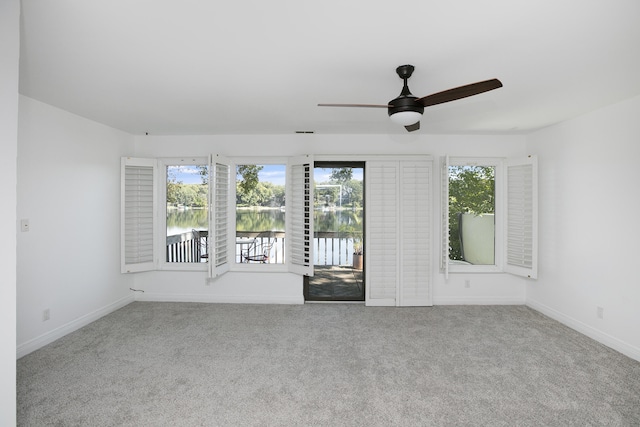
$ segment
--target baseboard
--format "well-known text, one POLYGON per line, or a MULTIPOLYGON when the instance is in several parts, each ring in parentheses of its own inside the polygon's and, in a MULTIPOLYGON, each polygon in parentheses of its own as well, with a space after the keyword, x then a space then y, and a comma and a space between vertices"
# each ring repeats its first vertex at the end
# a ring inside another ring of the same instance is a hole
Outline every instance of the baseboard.
POLYGON ((539 302, 528 300, 526 303, 527 306, 575 330, 635 360, 640 361, 640 349, 631 345, 578 320, 564 314, 539 302))
POLYGON ((55 341, 70 333, 71 333, 129 304, 135 300, 133 295, 130 294, 125 297, 94 311, 56 328, 46 333, 17 346, 17 359, 18 359, 55 341))
POLYGON ((136 301, 157 302, 189 302, 212 303, 252 304, 304 304, 304 299, 301 295, 300 297, 284 296, 244 295, 233 296, 235 295, 187 294, 166 294, 145 292, 136 294, 136 301))
POLYGON ((433 297, 433 305, 524 305, 526 301, 524 298, 510 297, 487 297, 483 296, 481 297, 466 296, 462 297, 433 297))

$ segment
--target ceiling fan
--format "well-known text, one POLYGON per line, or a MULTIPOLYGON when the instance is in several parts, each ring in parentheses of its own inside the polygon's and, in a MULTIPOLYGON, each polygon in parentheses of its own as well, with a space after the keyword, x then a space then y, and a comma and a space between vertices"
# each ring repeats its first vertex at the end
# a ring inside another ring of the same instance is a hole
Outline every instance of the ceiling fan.
POLYGON ((479 94, 502 87, 502 83, 497 79, 492 79, 462 86, 429 95, 419 98, 411 94, 409 90, 407 81, 411 76, 414 70, 414 66, 410 65, 402 65, 397 67, 396 71, 400 78, 404 80, 404 85, 401 94, 386 105, 364 104, 318 104, 318 106, 337 107, 357 107, 380 108, 388 108, 388 114, 393 122, 404 126, 410 132, 420 129, 420 120, 425 108, 431 106, 448 102, 479 94))

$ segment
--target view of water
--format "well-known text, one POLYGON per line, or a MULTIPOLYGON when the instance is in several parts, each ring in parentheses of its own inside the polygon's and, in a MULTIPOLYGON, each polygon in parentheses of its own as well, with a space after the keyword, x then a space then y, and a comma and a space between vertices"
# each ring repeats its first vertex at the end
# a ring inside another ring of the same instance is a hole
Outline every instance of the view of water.
MULTIPOLYGON (((285 231, 285 213, 276 208, 266 210, 237 210, 236 215, 237 231, 285 231)), ((314 210, 315 232, 338 231, 346 226, 362 231, 362 209, 355 212, 349 210, 330 210, 324 211, 314 210)), ((204 230, 208 229, 208 209, 193 209, 179 210, 175 209, 167 211, 167 236, 179 234, 195 229, 204 230)))

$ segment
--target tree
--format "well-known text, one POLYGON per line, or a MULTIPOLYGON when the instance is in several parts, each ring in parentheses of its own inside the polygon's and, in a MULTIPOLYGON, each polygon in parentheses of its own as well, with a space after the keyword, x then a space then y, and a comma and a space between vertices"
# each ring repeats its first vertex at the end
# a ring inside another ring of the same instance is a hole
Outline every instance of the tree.
POLYGON ((352 180, 353 175, 353 171, 351 167, 345 167, 343 168, 333 168, 330 176, 330 180, 342 184, 352 180))
POLYGON ((248 193, 256 188, 259 182, 259 173, 264 167, 260 165, 237 165, 237 177, 239 186, 242 191, 248 193))
POLYGON ((491 166, 449 166, 449 243, 450 247, 449 254, 450 259, 458 260, 462 259, 462 251, 460 245, 459 218, 462 213, 470 213, 478 215, 494 213, 495 207, 495 169, 491 166))

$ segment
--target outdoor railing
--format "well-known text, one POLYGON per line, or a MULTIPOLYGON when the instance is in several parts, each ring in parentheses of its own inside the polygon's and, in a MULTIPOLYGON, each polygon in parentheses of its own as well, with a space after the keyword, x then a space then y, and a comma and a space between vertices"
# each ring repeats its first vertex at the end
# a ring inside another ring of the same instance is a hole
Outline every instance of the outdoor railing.
MULTIPOLYGON (((314 265, 352 265, 353 239, 340 232, 315 232, 313 241, 314 265)), ((206 250, 208 246, 208 230, 196 230, 166 237, 166 262, 184 262, 188 263, 207 262, 208 258, 206 250), (199 240, 195 235, 199 233, 199 240)), ((270 252, 268 263, 281 264, 285 262, 285 232, 267 232, 237 231, 236 236, 236 262, 242 262, 242 252, 250 249, 254 239, 258 240, 253 248, 258 250, 265 244, 273 243, 270 252)))
POLYGON ((285 233, 280 231, 257 232, 251 231, 236 231, 236 262, 240 263, 245 261, 242 256, 242 253, 248 251, 248 255, 254 257, 260 254, 263 247, 270 244, 272 245, 269 254, 269 258, 267 263, 274 264, 283 264, 285 261, 285 233), (255 246, 253 243, 255 238, 255 246))
POLYGON ((314 235, 314 265, 352 265, 353 251, 353 238, 344 235, 346 233, 336 232, 316 232, 314 235))
POLYGON ((167 236, 166 241, 166 262, 180 262, 185 263, 206 262, 208 258, 201 256, 206 254, 208 231, 205 230, 195 231, 200 234, 200 238, 195 238, 193 231, 186 232, 175 235, 167 236))

